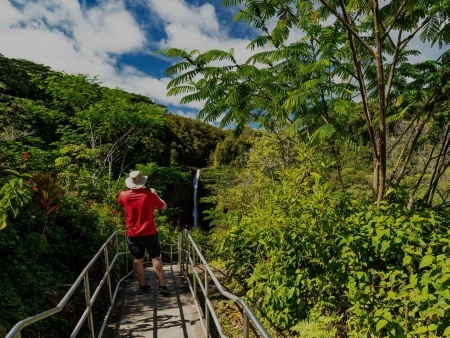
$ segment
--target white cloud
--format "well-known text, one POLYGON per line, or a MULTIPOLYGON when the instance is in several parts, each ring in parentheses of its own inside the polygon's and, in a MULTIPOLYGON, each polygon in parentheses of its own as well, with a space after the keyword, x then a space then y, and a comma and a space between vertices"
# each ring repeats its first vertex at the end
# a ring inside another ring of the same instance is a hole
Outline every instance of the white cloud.
POLYGON ((159 49, 174 47, 190 51, 196 49, 202 52, 212 49, 219 49, 227 51, 234 47, 235 52, 235 56, 238 62, 244 62, 254 53, 246 48, 251 41, 247 39, 236 39, 229 34, 230 27, 221 26, 214 8, 211 4, 207 4, 197 7, 189 4, 185 1, 181 0, 148 0, 150 9, 162 20, 165 32, 167 36, 160 41, 159 49))
POLYGON ((119 87, 129 91, 148 96, 158 103, 184 110, 191 109, 187 114, 191 116, 204 105, 200 102, 194 102, 183 106, 179 104, 181 97, 167 97, 167 85, 170 79, 166 77, 154 78, 132 66, 121 66, 117 61, 121 55, 132 53, 148 53, 148 46, 155 45, 159 48, 170 47, 205 50, 217 48, 227 50, 234 48, 237 59, 242 62, 251 54, 245 49, 249 41, 244 39, 235 39, 228 34, 229 28, 220 24, 214 8, 210 3, 199 6, 191 5, 182 0, 148 0, 147 4, 151 13, 150 24, 155 25, 158 20, 168 37, 158 41, 147 41, 149 34, 137 21, 136 14, 127 9, 124 0, 102 0, 96 5, 88 7, 83 6, 76 0, 24 0, 16 1, 19 5, 15 7, 7 0, 0 0, 0 29, 1 53, 8 57, 25 59, 49 66, 53 69, 70 73, 85 73, 92 77, 97 76, 102 84, 113 87, 119 87))
POLYGON ((71 73, 86 73, 93 76, 98 75, 102 76, 114 72, 115 62, 113 55, 142 50, 144 49, 146 39, 145 34, 139 27, 133 17, 125 8, 123 1, 118 0, 103 2, 98 6, 85 11, 82 10, 77 0, 42 0, 38 2, 22 1, 22 8, 14 8, 7 0, 0 0, 0 22, 0 30, 1 52, 7 56, 26 59, 47 65, 57 70, 61 70, 71 73))
POLYGON ((195 111, 189 111, 175 110, 173 113, 177 115, 179 115, 187 118, 196 119, 197 117, 197 112, 195 111))
POLYGON ((109 1, 100 6, 87 11, 84 21, 78 21, 74 31, 74 36, 81 51, 90 54, 97 54, 102 56, 108 53, 120 54, 128 52, 141 50, 145 46, 146 38, 145 33, 141 31, 132 15, 124 8, 123 2, 119 1, 109 1))
POLYGON ((199 31, 208 32, 209 35, 220 36, 220 29, 214 7, 210 4, 205 4, 199 7, 189 5, 186 1, 180 0, 167 0, 163 1, 157 0, 149 0, 149 5, 152 10, 157 13, 162 20, 168 23, 178 23, 185 28, 194 27, 198 28, 199 31))
POLYGON ((8 1, 4 0, 0 0, 0 6, 2 10, 0 12, 0 30, 2 31, 6 30, 9 26, 14 24, 18 21, 24 18, 24 16, 13 7, 8 1))
MULTIPOLYGON (((163 105, 170 105, 176 107, 180 107, 180 97, 167 96, 167 85, 171 79, 166 77, 160 78, 154 78, 149 76, 133 67, 126 67, 119 73, 114 73, 106 75, 101 78, 103 84, 112 87, 119 87, 129 92, 138 93, 149 97, 156 102, 163 105), (120 86, 116 84, 120 82, 120 86)), ((194 102, 182 106, 193 109, 201 109, 204 105, 200 102, 194 102)))

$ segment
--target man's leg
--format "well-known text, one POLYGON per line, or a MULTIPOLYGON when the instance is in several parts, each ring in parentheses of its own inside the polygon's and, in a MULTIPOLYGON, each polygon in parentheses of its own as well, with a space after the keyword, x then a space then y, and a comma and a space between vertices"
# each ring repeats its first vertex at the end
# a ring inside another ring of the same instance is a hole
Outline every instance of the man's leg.
POLYGON ((154 271, 156 275, 160 286, 165 286, 164 281, 163 264, 160 257, 156 257, 158 258, 152 258, 152 262, 154 271))
POLYGON ((167 288, 164 283, 164 279, 163 264, 160 257, 156 257, 158 258, 152 258, 153 268, 158 280, 159 284, 158 293, 161 295, 165 296, 169 296, 170 294, 169 290, 167 288))
POLYGON ((143 262, 145 258, 139 259, 134 258, 134 271, 139 283, 140 288, 141 287, 145 286, 144 266, 143 262))

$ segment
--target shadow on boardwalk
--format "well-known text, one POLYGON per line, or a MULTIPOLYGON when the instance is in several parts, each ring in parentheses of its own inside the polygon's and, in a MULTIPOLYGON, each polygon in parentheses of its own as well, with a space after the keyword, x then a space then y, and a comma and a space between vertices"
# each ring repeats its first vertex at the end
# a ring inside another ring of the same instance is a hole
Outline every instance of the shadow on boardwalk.
POLYGON ((137 282, 134 275, 123 282, 109 323, 102 337, 130 337, 191 338, 202 338, 204 335, 192 297, 187 283, 177 264, 168 264, 164 265, 165 283, 171 292, 170 296, 158 296, 158 286, 155 275, 151 268, 146 266, 145 274, 147 283, 152 286, 152 290, 144 295, 137 295, 137 282))

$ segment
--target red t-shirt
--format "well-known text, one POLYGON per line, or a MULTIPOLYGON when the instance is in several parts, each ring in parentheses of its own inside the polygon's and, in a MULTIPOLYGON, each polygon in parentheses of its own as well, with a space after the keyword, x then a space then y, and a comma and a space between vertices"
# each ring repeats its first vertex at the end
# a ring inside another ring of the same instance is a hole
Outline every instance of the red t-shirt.
POLYGON ((123 207, 124 207, 126 215, 126 232, 127 236, 144 236, 156 234, 157 230, 154 221, 154 216, 153 211, 155 207, 160 210, 164 206, 164 202, 155 194, 143 188, 139 189, 133 189, 122 191, 118 197, 118 204, 123 207))

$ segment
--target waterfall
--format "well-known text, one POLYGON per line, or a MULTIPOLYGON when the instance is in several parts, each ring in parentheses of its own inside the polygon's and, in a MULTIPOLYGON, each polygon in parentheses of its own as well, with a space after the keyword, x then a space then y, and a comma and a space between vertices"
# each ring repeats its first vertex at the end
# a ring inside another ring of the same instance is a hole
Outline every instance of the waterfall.
POLYGON ((193 218, 194 228, 195 230, 198 226, 198 183, 200 175, 200 169, 197 169, 196 172, 193 182, 194 191, 194 195, 193 218))

